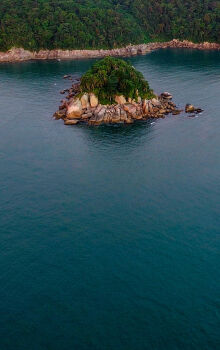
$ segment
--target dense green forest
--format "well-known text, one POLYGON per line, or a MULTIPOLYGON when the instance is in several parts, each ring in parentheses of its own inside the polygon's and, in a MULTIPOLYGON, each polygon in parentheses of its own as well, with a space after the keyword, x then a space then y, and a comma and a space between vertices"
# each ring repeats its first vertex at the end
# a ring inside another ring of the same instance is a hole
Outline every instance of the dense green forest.
POLYGON ((209 41, 220 42, 220 0, 100 0, 0 0, 0 50, 6 50, 14 46, 32 50, 38 50, 42 48, 77 48, 81 49, 88 48, 110 48, 123 46, 130 43, 138 43, 168 40, 174 38, 191 40, 195 42, 209 41))
POLYGON ((155 97, 152 90, 151 90, 147 81, 145 80, 143 75, 132 66, 132 64, 121 59, 111 57, 107 57, 97 62, 82 76, 81 81, 80 88, 82 93, 86 92, 90 93, 93 92, 98 98, 101 104, 109 104, 114 103, 116 95, 123 95, 126 99, 130 98, 137 101, 139 96, 140 97, 145 99, 149 99, 155 97))

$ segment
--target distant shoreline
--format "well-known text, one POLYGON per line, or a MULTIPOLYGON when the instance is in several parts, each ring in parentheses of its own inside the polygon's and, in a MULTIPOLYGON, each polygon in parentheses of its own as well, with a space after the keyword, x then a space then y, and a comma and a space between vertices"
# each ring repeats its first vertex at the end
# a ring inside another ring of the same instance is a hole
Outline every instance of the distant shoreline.
POLYGON ((186 40, 182 41, 176 39, 166 42, 159 42, 143 44, 135 45, 130 45, 123 48, 112 49, 106 50, 63 50, 59 49, 49 50, 43 50, 31 52, 22 48, 13 48, 6 52, 0 52, 0 63, 7 62, 19 62, 33 60, 55 60, 62 59, 60 60, 71 59, 98 58, 102 58, 107 56, 124 57, 128 57, 138 55, 143 55, 151 52, 158 49, 173 48, 183 48, 203 50, 220 50, 220 44, 216 43, 211 43, 207 42, 201 43, 194 43, 186 40))

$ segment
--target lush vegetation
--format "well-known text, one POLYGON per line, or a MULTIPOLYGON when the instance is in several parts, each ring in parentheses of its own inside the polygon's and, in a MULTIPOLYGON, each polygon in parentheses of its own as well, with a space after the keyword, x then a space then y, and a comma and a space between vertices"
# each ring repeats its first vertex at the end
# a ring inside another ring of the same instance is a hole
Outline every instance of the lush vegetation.
POLYGON ((130 43, 142 43, 147 41, 164 40, 175 38, 188 39, 199 42, 204 41, 220 42, 220 0, 214 0, 91 0, 0 0, 0 50, 6 50, 14 46, 21 47, 32 50, 38 50, 42 48, 81 48, 106 48, 123 46, 130 43))
POLYGON ((146 98, 150 99, 154 96, 153 91, 149 87, 148 82, 144 78, 142 74, 133 67, 130 63, 125 61, 121 59, 111 57, 107 57, 95 63, 82 77, 80 86, 81 92, 92 92, 98 97, 101 104, 111 104, 114 100, 116 95, 123 95, 127 99, 129 98, 137 100, 139 95, 142 98, 146 98))

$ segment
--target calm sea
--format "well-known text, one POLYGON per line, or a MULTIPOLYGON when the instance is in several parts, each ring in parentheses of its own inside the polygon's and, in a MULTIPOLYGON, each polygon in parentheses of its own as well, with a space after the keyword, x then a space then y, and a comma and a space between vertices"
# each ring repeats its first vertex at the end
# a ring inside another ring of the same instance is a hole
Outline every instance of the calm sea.
POLYGON ((70 86, 70 82, 62 79, 64 74, 80 75, 92 65, 93 60, 33 62, 0 65, 0 308, 0 350, 179 350, 220 350, 220 52, 206 52, 179 50, 161 50, 145 56, 131 58, 133 65, 144 74, 156 92, 169 91, 180 108, 191 102, 205 111, 195 119, 182 115, 133 125, 92 127, 84 126, 67 127, 51 118, 61 98, 59 91, 70 86))

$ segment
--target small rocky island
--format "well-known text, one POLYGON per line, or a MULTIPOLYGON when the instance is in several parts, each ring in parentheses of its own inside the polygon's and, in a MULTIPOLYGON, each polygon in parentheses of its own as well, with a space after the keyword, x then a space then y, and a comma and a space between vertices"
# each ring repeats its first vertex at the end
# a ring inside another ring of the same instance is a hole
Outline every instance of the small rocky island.
MULTIPOLYGON (((90 125, 110 124, 121 123, 130 124, 137 120, 146 120, 150 118, 163 118, 170 113, 174 115, 180 114, 182 110, 178 109, 172 99, 172 94, 165 92, 158 96, 150 89, 148 82, 144 79, 143 75, 139 72, 129 63, 121 59, 111 57, 107 57, 95 63, 80 79, 73 83, 71 88, 61 91, 62 94, 68 93, 66 99, 62 100, 58 111, 53 115, 57 119, 63 119, 65 125, 74 125, 80 123, 86 123, 90 125)), ((185 113, 200 113, 202 110, 191 105, 187 104, 185 108, 185 113)), ((71 79, 70 75, 63 78, 71 79)))

